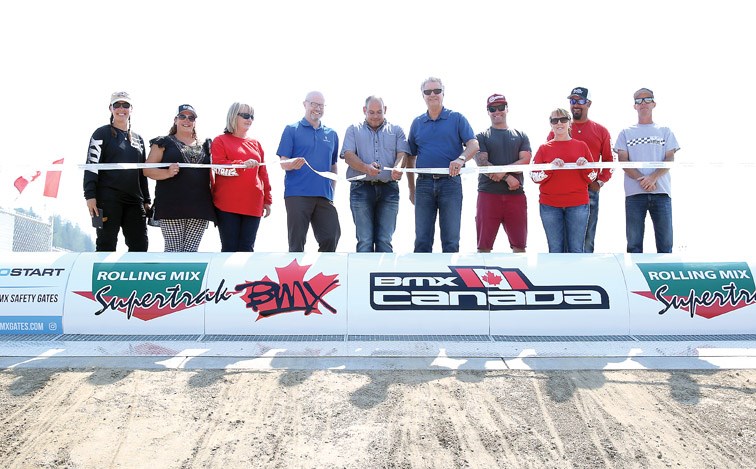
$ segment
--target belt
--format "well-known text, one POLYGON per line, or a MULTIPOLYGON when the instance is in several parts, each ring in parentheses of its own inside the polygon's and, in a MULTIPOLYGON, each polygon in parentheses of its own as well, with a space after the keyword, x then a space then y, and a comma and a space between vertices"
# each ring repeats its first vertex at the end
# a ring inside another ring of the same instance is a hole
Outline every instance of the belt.
POLYGON ((361 179, 363 180, 356 180, 351 182, 357 183, 361 183, 373 185, 384 185, 388 184, 393 181, 386 182, 378 180, 367 180, 361 179))
POLYGON ((446 174, 436 174, 418 173, 418 178, 421 179, 432 179, 436 180, 441 179, 446 179, 451 177, 450 175, 446 174))

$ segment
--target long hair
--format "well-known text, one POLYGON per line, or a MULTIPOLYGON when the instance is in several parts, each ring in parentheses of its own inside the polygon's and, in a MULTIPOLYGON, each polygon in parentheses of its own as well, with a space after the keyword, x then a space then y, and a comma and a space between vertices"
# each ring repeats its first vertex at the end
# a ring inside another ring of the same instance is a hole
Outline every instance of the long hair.
MULTIPOLYGON (((127 134, 127 138, 130 143, 132 142, 132 136, 130 118, 130 114, 128 120, 127 134)), ((111 110, 110 122, 111 128, 111 137, 116 137, 116 133, 115 129, 113 125, 114 118, 111 110)))
MULTIPOLYGON (((176 118, 174 118, 174 123, 170 129, 168 135, 175 135, 177 132, 177 124, 175 121, 176 118)), ((196 129, 196 122, 195 120, 195 125, 193 129, 192 130, 192 137, 197 141, 199 141, 198 136, 196 129)))

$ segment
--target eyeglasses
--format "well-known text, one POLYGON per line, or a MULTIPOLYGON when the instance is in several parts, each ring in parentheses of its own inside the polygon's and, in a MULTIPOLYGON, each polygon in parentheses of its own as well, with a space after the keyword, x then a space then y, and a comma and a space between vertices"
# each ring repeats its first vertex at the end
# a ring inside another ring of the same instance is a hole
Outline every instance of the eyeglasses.
POLYGON ((644 103, 654 103, 654 98, 652 97, 645 97, 643 98, 635 98, 634 101, 636 105, 638 105, 644 103))
POLYGON ((439 95, 443 93, 443 89, 429 89, 427 90, 423 90, 423 92, 426 96, 430 96, 432 94, 439 95))
POLYGON ((176 116, 179 120, 183 120, 187 119, 191 122, 195 122, 196 118, 196 116, 192 115, 179 114, 176 116))
POLYGON ((131 104, 127 102, 116 102, 112 104, 112 107, 115 109, 121 108, 128 109, 131 107, 131 104))
POLYGON ((570 118, 568 117, 560 117, 556 118, 550 118, 550 122, 553 126, 554 125, 558 123, 565 123, 569 122, 570 118))
POLYGON ((496 106, 490 106, 488 107, 488 111, 491 113, 493 113, 497 111, 504 111, 507 109, 507 105, 500 105, 496 106))
POLYGON ((254 120, 254 115, 249 113, 237 113, 238 116, 246 120, 247 119, 249 119, 254 120))
POLYGON ((325 105, 325 104, 318 103, 310 101, 307 102, 314 108, 323 109, 324 109, 325 105))
POLYGON ((583 105, 587 104, 588 100, 583 98, 579 99, 570 98, 569 102, 570 102, 571 105, 579 104, 577 105, 583 105))

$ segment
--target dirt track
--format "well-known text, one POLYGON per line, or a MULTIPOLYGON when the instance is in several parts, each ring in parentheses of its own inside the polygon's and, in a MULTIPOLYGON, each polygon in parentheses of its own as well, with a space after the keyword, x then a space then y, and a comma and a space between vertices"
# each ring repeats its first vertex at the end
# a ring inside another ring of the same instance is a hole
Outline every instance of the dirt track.
POLYGON ((756 467, 756 371, 657 371, 507 372, 381 371, 377 372, 295 371, 260 372, 116 370, 112 369, 70 370, 19 369, 0 373, 0 460, 4 468, 51 467, 106 468, 319 467, 414 467, 423 468, 482 467, 756 467))

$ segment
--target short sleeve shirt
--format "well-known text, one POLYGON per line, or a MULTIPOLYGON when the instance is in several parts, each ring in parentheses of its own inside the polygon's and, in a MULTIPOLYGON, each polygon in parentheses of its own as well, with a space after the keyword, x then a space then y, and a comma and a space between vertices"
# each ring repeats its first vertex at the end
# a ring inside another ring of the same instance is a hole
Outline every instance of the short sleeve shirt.
POLYGON ((321 172, 331 171, 331 167, 337 163, 339 142, 338 136, 336 132, 322 124, 316 129, 304 118, 299 122, 286 126, 281 137, 277 153, 279 157, 295 158, 300 157, 304 158, 311 168, 306 165, 299 169, 286 171, 284 182, 284 198, 295 196, 325 197, 329 200, 333 201, 333 186, 330 179, 325 178, 315 173, 312 169, 321 172))
MULTIPOLYGON (((480 133, 476 137, 480 146, 480 152, 488 152, 488 161, 493 165, 507 165, 512 164, 520 158, 519 153, 523 151, 532 152, 529 139, 525 133, 514 129, 497 129, 492 127, 485 131, 480 133)), ((479 174, 478 185, 478 191, 497 194, 522 194, 523 174, 520 172, 512 173, 520 182, 520 189, 511 192, 507 183, 503 180, 498 182, 494 181, 484 174, 479 174)))

